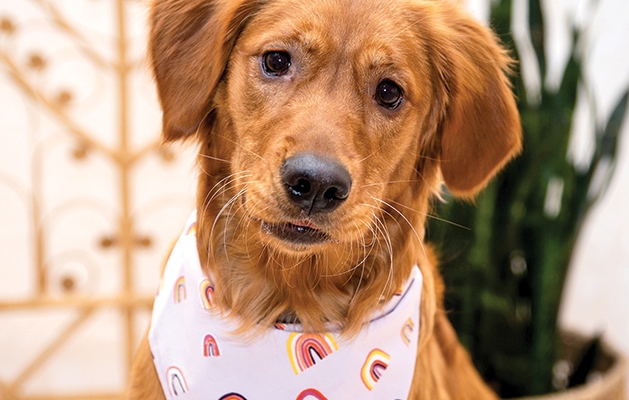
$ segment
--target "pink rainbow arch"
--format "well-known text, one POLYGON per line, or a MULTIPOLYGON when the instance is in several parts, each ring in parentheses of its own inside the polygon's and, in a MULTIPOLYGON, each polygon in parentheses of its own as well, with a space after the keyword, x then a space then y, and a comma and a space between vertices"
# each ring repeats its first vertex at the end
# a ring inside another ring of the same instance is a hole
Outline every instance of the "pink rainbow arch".
POLYGON ((166 379, 169 392, 171 396, 177 396, 184 393, 188 392, 189 388, 185 378, 179 367, 172 366, 167 369, 166 374, 166 379))
POLYGON ((220 351, 217 343, 215 338, 211 335, 207 334, 204 339, 203 349, 203 353, 205 357, 216 357, 220 356, 220 351))
POLYGON ((316 389, 312 388, 308 388, 310 389, 306 389, 300 393, 296 399, 297 400, 328 400, 321 392, 316 389))

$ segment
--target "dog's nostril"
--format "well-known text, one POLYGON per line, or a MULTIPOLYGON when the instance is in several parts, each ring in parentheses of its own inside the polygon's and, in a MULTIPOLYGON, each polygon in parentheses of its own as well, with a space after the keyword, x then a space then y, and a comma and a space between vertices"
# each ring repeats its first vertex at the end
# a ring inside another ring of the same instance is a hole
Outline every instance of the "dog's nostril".
POLYGON ((348 194, 341 191, 337 188, 335 187, 331 187, 324 192, 323 197, 328 200, 344 200, 346 199, 348 194))
POLYGON ((293 195, 297 196, 301 196, 309 194, 311 190, 311 186, 310 182, 306 179, 298 179, 297 183, 294 185, 290 185, 289 188, 293 195))
POLYGON ((291 202, 307 212, 329 212, 334 210, 349 196, 352 180, 348 171, 339 163, 331 159, 311 154, 306 153, 293 156, 286 160, 281 169, 280 174, 291 202))

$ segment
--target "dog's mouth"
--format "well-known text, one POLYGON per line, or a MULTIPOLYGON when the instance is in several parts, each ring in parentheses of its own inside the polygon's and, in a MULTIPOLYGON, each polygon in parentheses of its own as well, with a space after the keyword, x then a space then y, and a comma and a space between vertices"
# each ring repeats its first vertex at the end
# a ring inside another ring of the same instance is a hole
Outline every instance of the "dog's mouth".
POLYGON ((280 240, 285 243, 300 247, 316 245, 334 241, 332 237, 327 233, 318 225, 309 219, 304 219, 281 222, 269 222, 251 215, 247 209, 246 204, 246 197, 244 194, 241 201, 245 212, 251 220, 260 222, 260 227, 261 231, 268 235, 280 240))
POLYGON ((300 245, 312 245, 319 244, 331 241, 331 237, 323 231, 316 225, 309 221, 305 220, 301 221, 297 221, 281 223, 271 223, 263 221, 261 223, 261 228, 263 232, 283 241, 293 244, 300 245))

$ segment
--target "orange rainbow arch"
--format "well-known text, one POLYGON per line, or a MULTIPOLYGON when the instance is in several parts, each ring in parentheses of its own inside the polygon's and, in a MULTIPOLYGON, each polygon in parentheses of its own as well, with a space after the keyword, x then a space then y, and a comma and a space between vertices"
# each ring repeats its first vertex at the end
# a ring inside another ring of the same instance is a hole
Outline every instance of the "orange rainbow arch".
POLYGON ((171 396, 177 396, 185 393, 189 391, 189 388, 184 376, 180 369, 174 366, 172 366, 167 369, 166 374, 166 379, 169 392, 171 396))
POLYGON ((301 392, 296 399, 297 400, 328 400, 321 392, 313 388, 309 388, 301 392))
POLYGON ((405 346, 410 346, 411 341, 412 341, 414 326, 415 326, 411 318, 408 318, 407 320, 402 327, 401 331, 401 335, 403 342, 407 345, 405 346))
POLYGON ((220 351, 217 343, 215 339, 212 335, 209 334, 204 337, 203 352, 205 357, 212 357, 212 356, 216 357, 220 356, 220 351))
POLYGON ((287 341, 287 350, 293 371, 297 374, 315 365, 319 361, 324 359, 338 349, 336 341, 332 335, 328 333, 323 334, 309 333, 301 333, 293 332, 289 337, 287 341))
POLYGON ((382 350, 376 348, 370 352, 361 370, 361 378, 366 387, 371 391, 377 382, 378 383, 384 372, 389 367, 390 356, 382 350))
POLYGON ((184 300, 186 299, 186 293, 185 278, 184 276, 180 276, 177 280, 174 287, 174 301, 175 303, 179 303, 184 300))
POLYGON ((196 230, 197 224, 195 221, 194 223, 192 223, 190 227, 188 227, 186 231, 186 235, 189 235, 196 234, 196 230))
POLYGON ((200 283, 199 290, 203 306, 203 308, 207 310, 211 309, 214 304, 214 287, 210 281, 205 277, 200 283))

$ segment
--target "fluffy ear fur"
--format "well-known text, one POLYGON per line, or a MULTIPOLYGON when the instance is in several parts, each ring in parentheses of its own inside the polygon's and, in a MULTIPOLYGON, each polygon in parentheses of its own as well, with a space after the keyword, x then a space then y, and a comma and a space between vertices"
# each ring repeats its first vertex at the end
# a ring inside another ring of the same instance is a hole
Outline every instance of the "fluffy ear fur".
POLYGON ((263 0, 154 0, 150 22, 149 54, 151 59, 159 96, 163 111, 163 135, 166 140, 175 140, 194 133, 210 110, 213 93, 222 75, 234 43, 245 22, 260 6, 263 0))
POLYGON ((453 194, 464 197, 471 197, 484 187, 497 171, 521 150, 521 129, 519 115, 510 84, 506 75, 512 62, 492 32, 455 7, 444 1, 440 7, 442 11, 425 13, 437 18, 431 22, 436 26, 426 30, 429 50, 432 54, 429 58, 434 67, 436 84, 435 95, 440 119, 441 143, 440 165, 445 184, 453 194))

